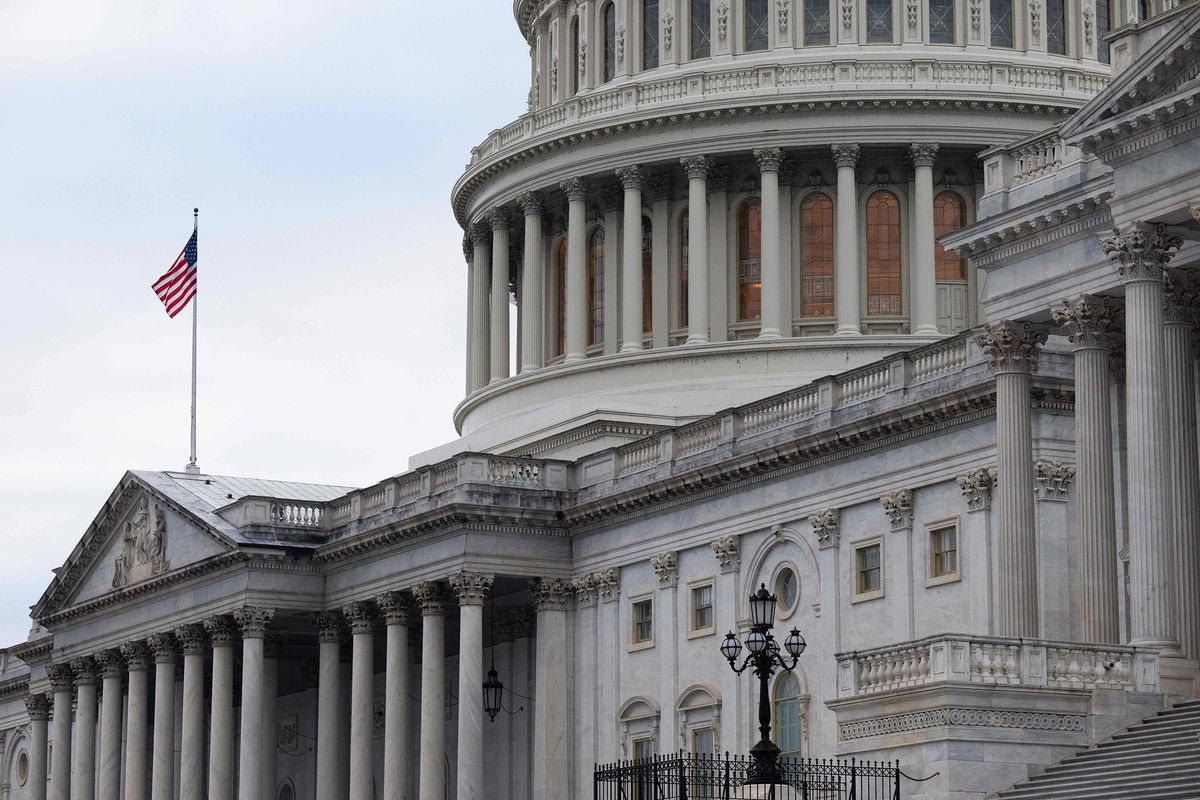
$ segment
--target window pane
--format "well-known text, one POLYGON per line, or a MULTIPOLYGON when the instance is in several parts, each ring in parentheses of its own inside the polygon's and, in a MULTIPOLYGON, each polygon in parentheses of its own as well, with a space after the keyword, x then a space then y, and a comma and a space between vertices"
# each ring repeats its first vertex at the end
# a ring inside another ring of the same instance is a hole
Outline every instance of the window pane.
POLYGON ((767 49, 769 45, 768 20, 768 5, 767 0, 745 0, 744 20, 745 24, 745 51, 758 51, 767 49))
POLYGON ((834 316, 834 238, 833 203, 827 195, 815 194, 806 199, 801 206, 801 262, 800 266, 801 316, 834 316))
POLYGON ((566 276, 567 241, 563 238, 558 247, 555 273, 556 279, 555 314, 555 323, 556 355, 563 355, 565 351, 565 311, 567 303, 566 276))
POLYGON ((604 261, 605 231, 603 227, 598 227, 593 234, 589 254, 588 274, 590 294, 589 345, 602 343, 604 340, 604 261))
POLYGON ((804 45, 830 45, 830 7, 829 0, 804 0, 804 20, 805 28, 804 45))
POLYGON ((892 0, 866 0, 866 16, 867 42, 893 42, 892 23, 892 0))
POLYGON ((880 545, 872 545, 858 549, 857 555, 859 583, 857 592, 864 593, 880 589, 880 545))
POLYGON ((695 730, 693 737, 693 752, 697 754, 715 755, 715 738, 714 731, 710 728, 695 730))
POLYGON ((929 20, 930 42, 950 44, 955 42, 954 25, 954 0, 929 0, 929 20))
POLYGON ((652 757, 654 754, 653 740, 648 739, 645 739, 634 742, 634 759, 646 759, 652 757))
POLYGON ((634 642, 638 643, 650 641, 653 637, 653 605, 651 600, 646 600, 633 603, 634 633, 634 642))
POLYGON ((710 0, 691 0, 690 11, 691 25, 690 48, 690 55, 692 59, 709 57, 711 50, 711 29, 710 0))
POLYGON ((604 50, 603 77, 605 82, 613 80, 615 74, 616 49, 615 44, 616 31, 615 3, 609 3, 604 10, 604 50))
POLYGON ((758 198, 751 198, 741 206, 738 216, 738 321, 758 320, 761 316, 761 206, 758 198))
POLYGON ((642 304, 643 332, 650 332, 652 328, 652 226, 650 218, 642 217, 642 304))
POLYGON ((572 57, 570 66, 566 71, 567 84, 570 88, 568 93, 572 95, 578 93, 579 89, 578 81, 579 69, 579 20, 577 16, 572 18, 570 29, 570 44, 572 57))
POLYGON ((693 589, 693 630, 700 630, 713 627, 712 586, 705 586, 693 589))
POLYGON ((786 567, 780 574, 776 584, 776 592, 778 609, 785 613, 791 611, 797 602, 799 591, 798 579, 794 571, 786 567))
POLYGON ((659 66, 659 0, 643 0, 643 69, 652 69, 659 66))
POLYGON ((991 47, 1013 48, 1013 4, 1012 0, 990 0, 990 15, 991 47))
POLYGON ((957 570, 957 529, 952 526, 931 531, 932 576, 937 577, 954 574, 957 570))
POLYGON ((799 755, 801 750, 800 702, 797 698, 779 699, 775 705, 775 723, 777 731, 777 743, 782 755, 799 755))
POLYGON ((688 262, 689 230, 688 215, 686 210, 681 218, 680 231, 680 273, 678 307, 679 327, 686 327, 688 323, 688 262))
POLYGON ((1046 40, 1048 52, 1056 54, 1065 54, 1066 48, 1065 13, 1064 0, 1047 0, 1046 7, 1046 40))
MULTIPOLYGON (((952 232, 965 225, 965 205, 958 194, 951 192, 943 192, 938 194, 934 201, 934 232, 936 238, 952 232)), ((935 240, 935 262, 936 276, 938 280, 966 280, 966 260, 957 254, 946 250, 941 243, 935 240)))
POLYGON ((897 198, 889 192, 876 192, 869 200, 867 206, 867 279, 868 303, 867 314, 872 315, 898 315, 902 313, 901 289, 901 233, 899 204, 897 198))
POLYGON ((1104 36, 1110 31, 1111 19, 1109 0, 1097 0, 1095 8, 1096 13, 1097 57, 1100 62, 1106 64, 1110 63, 1110 51, 1108 42, 1104 40, 1104 36))

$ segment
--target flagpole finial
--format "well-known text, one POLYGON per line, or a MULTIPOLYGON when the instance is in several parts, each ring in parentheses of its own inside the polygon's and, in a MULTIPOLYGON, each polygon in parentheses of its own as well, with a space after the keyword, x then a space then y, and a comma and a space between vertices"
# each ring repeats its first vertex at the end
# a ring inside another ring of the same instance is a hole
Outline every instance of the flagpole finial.
POLYGON ((198 211, 199 211, 198 207, 196 208, 194 208, 194 215, 198 216, 198 211))

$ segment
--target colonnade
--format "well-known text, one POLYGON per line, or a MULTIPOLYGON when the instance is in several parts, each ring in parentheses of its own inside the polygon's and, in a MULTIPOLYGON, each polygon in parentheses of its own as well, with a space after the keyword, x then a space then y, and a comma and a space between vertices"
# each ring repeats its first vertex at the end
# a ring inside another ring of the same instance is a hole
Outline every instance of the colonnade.
MULTIPOLYGON (((565 287, 553 287, 565 295, 563 363, 579 362, 589 355, 588 200, 597 194, 589 180, 575 176, 552 188, 524 193, 514 207, 493 207, 469 226, 464 252, 468 261, 467 393, 510 377, 509 347, 510 231, 518 214, 523 216, 518 272, 517 371, 524 372, 545 366, 554 355, 547 346, 554 338, 556 298, 551 296, 551 268, 546 262, 560 236, 548 230, 554 223, 546 197, 560 197, 566 208, 565 287)), ((606 242, 606 269, 617 275, 606 295, 605 353, 635 353, 644 349, 643 210, 650 200, 653 313, 650 346, 665 347, 672 318, 662 294, 668 287, 670 192, 674 179, 670 166, 652 176, 643 165, 631 164, 614 170, 619 191, 599 192, 621 207, 612 217, 621 240, 606 242)), ((686 182, 687 236, 686 345, 702 345, 726 340, 729 326, 720 310, 727 301, 727 228, 725 220, 729 170, 703 154, 679 160, 686 182)), ((754 149, 761 214, 761 314, 757 339, 769 340, 792 336, 792 167, 781 147, 754 149)), ((904 317, 913 334, 937 335, 934 205, 934 167, 939 145, 917 142, 908 149, 913 179, 904 260, 909 265, 904 317)), ((831 151, 837 174, 834 312, 830 331, 840 335, 863 334, 864 268, 860 258, 859 145, 838 144, 831 151)))
MULTIPOLYGON (((274 609, 249 606, 70 661, 48 665, 51 693, 34 693, 25 698, 31 721, 30 773, 34 800, 276 800, 276 713, 278 649, 273 640, 274 609), (240 715, 234 716, 233 650, 241 639, 240 715), (183 656, 180 736, 176 740, 176 665, 183 656), (48 740, 54 743, 51 775, 47 777, 48 740), (148 695, 150 666, 155 672, 153 698, 148 695), (204 670, 210 657, 212 680, 208 686, 204 670), (177 746, 180 775, 175 775, 177 746)), ((391 591, 311 616, 318 644, 316 767, 316 798, 374 800, 374 637, 380 620, 386 628, 385 703, 382 798, 400 800, 415 777, 420 800, 441 800, 446 794, 444 719, 445 664, 444 617, 451 602, 459 604, 457 764, 455 796, 461 800, 485 798, 482 695, 483 673, 483 606, 494 576, 465 570, 440 581, 419 582, 410 592, 391 591), (419 621, 422 635, 419 729, 412 731, 410 697, 417 689, 408 656, 410 627, 419 621), (349 708, 344 708, 341 649, 348 632, 351 646, 349 708), (349 717, 349 747, 343 748, 342 717, 349 717)), ((535 691, 534 798, 551 798, 567 780, 567 668, 565 655, 567 582, 553 578, 531 581, 538 631, 556 638, 546 647, 539 636, 535 691)))
MULTIPOLYGON (((1200 310, 1200 282, 1195 271, 1165 269, 1182 240, 1165 232, 1134 229, 1102 239, 1102 247, 1118 264, 1125 289, 1123 309, 1113 298, 1085 295, 1069 299, 1052 310, 1054 321, 1068 333, 1074 354, 1076 449, 1079 511, 1076 520, 1080 559, 1080 641, 1117 643, 1120 639, 1113 435, 1109 396, 1109 361, 1114 348, 1123 347, 1126 414, 1129 566, 1130 573, 1129 642, 1170 654, 1200 659, 1200 464, 1198 460, 1193 347, 1200 310)), ((975 338, 991 359, 997 382, 997 457, 998 633, 1003 636, 1039 637, 1038 574, 1032 463, 1031 378, 1047 329, 1027 322, 1003 320, 991 324, 975 338)))

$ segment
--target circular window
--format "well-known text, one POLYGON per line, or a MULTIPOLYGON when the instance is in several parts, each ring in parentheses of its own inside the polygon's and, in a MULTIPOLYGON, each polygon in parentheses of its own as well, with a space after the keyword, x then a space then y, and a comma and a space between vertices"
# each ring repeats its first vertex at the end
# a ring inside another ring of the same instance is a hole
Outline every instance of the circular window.
POLYGON ((28 778, 29 766, 28 754, 25 752, 21 752, 18 757, 16 767, 16 775, 19 785, 25 785, 28 778))
POLYGON ((777 574, 774 587, 774 592, 777 597, 777 612, 778 616, 785 618, 791 615, 795 610, 798 604, 800 590, 798 577, 794 569, 785 565, 777 574))

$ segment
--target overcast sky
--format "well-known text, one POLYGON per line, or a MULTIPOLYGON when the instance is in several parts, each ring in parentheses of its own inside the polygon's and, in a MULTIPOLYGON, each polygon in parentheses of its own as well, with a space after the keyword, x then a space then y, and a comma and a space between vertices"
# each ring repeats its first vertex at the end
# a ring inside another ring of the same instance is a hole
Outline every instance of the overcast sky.
POLYGON ((4 155, 0 215, 0 538, 0 647, 25 639, 32 606, 127 469, 183 469, 188 455, 190 311, 170 321, 149 287, 184 247, 196 205, 200 211, 199 465, 205 472, 364 486, 406 469, 409 455, 455 438, 450 413, 462 395, 465 265, 448 196, 475 143, 523 112, 528 88, 528 50, 513 21, 511 0, 203 0, 8 0, 0 6, 0 146, 4 155))

